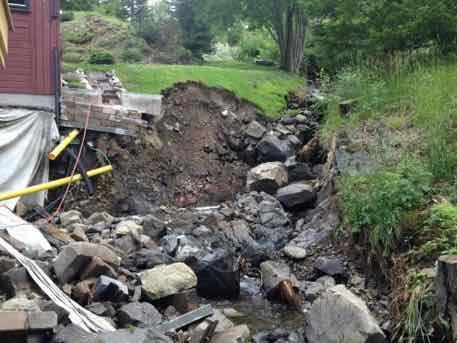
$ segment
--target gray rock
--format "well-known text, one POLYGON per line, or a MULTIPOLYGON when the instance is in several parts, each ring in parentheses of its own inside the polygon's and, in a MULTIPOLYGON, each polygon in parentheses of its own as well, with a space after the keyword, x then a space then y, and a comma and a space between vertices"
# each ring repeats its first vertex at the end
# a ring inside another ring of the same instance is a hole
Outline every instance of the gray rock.
POLYGON ((312 186, 305 183, 295 183, 290 185, 283 187, 277 190, 276 196, 281 203, 286 207, 290 209, 295 207, 308 205, 316 200, 316 194, 312 186))
POLYGON ((240 343, 247 342, 250 336, 250 331, 248 325, 240 325, 232 328, 219 333, 215 334, 211 342, 214 343, 240 343))
POLYGON ((69 226, 73 224, 80 223, 82 223, 82 217, 81 213, 75 210, 71 210, 71 211, 64 212, 60 214, 60 221, 63 226, 69 226))
POLYGON ((268 228, 277 228, 288 225, 290 221, 288 215, 285 211, 280 202, 276 198, 271 197, 266 200, 261 201, 258 206, 258 213, 260 221, 259 224, 268 228))
POLYGON ((305 315, 305 329, 306 337, 309 343, 381 343, 386 342, 386 337, 376 321, 370 313, 365 303, 359 298, 352 293, 344 285, 339 285, 329 289, 315 301, 312 307, 305 315))
POLYGON ((99 316, 111 318, 115 316, 116 312, 113 306, 106 302, 104 303, 93 303, 87 306, 86 309, 95 314, 99 316))
POLYGON ((286 256, 292 259, 297 260, 301 260, 307 257, 307 253, 306 249, 305 249, 291 245, 287 245, 284 249, 284 252, 286 256))
POLYGON ((245 131, 245 134, 250 137, 258 140, 262 138, 266 132, 266 128, 258 122, 254 120, 248 125, 245 131))
POLYGON ((285 162, 285 166, 288 172, 289 182, 294 182, 306 180, 312 180, 316 178, 316 176, 313 170, 308 163, 298 161, 294 155, 285 162))
POLYGON ((313 267, 317 272, 322 274, 331 276, 342 281, 348 281, 349 276, 348 272, 343 262, 339 258, 335 257, 319 257, 315 262, 313 267))
POLYGON ((262 164, 250 170, 247 175, 247 189, 250 191, 261 191, 265 192, 269 194, 274 194, 278 188, 282 187, 287 184, 288 180, 287 170, 282 163, 278 162, 271 162, 262 164))
POLYGON ((132 220, 125 220, 117 224, 115 230, 114 229, 114 234, 119 237, 122 236, 132 235, 133 237, 137 237, 143 233, 143 227, 132 220))
POLYGON ((146 330, 139 329, 134 330, 119 330, 112 333, 108 333, 100 334, 98 338, 101 339, 102 343, 172 343, 173 341, 168 337, 158 332, 153 329, 144 329, 146 330))
POLYGON ((212 316, 208 318, 197 326, 194 330, 203 332, 207 329, 211 322, 218 321, 218 324, 216 328, 215 332, 222 332, 226 330, 228 330, 234 327, 235 326, 233 322, 226 317, 222 311, 218 309, 214 309, 214 312, 212 316))
POLYGON ((288 280, 292 281, 295 285, 297 282, 296 278, 291 271, 289 266, 286 264, 281 262, 267 261, 262 263, 261 263, 260 267, 262 276, 263 285, 263 289, 266 291, 267 295, 272 295, 272 293, 276 291, 277 286, 283 281, 288 280))
MULTIPOLYGON (((35 283, 30 277, 27 271, 24 267, 17 267, 9 270, 0 274, 0 292, 5 294, 10 298, 15 297, 21 294, 27 294, 32 292, 41 293, 38 287, 35 283)), ((49 264, 43 262, 37 261, 38 266, 49 276, 51 275, 49 264)))
POLYGON ((96 336, 95 334, 87 332, 75 324, 71 324, 65 327, 64 327, 57 331, 57 333, 53 339, 51 343, 82 343, 95 342, 94 339, 96 336))
POLYGON ((258 161, 262 163, 265 162, 276 162, 274 161, 284 162, 295 154, 295 150, 288 140, 281 140, 277 137, 272 135, 267 135, 257 144, 256 149, 258 161))
POLYGON ((73 243, 65 247, 54 262, 54 268, 56 275, 60 282, 67 283, 76 277, 91 261, 93 257, 97 256, 110 265, 114 267, 119 267, 121 259, 110 249, 104 246, 85 242, 79 242, 77 243, 73 243))
POLYGON ((152 300, 163 298, 196 287, 197 283, 197 277, 190 267, 182 263, 175 263, 175 264, 159 266, 141 273, 140 276, 144 293, 152 300))
POLYGON ((108 226, 112 225, 113 221, 114 221, 114 217, 109 214, 110 213, 104 212, 95 212, 97 213, 93 213, 87 220, 87 223, 90 225, 94 225, 99 223, 103 223, 107 225, 108 226))
POLYGON ((274 331, 268 332, 261 332, 257 334, 253 338, 253 342, 256 343, 300 343, 304 342, 304 338, 301 332, 283 329, 275 329, 274 331))
POLYGON ((96 283, 94 297, 94 301, 106 301, 119 302, 126 301, 129 296, 129 292, 127 286, 121 282, 103 275, 98 278, 96 283))
POLYGON ((83 228, 81 227, 84 225, 79 224, 75 224, 72 232, 70 236, 71 236, 71 238, 78 242, 87 242, 89 241, 87 236, 85 232, 87 231, 83 228))
POLYGON ((121 327, 125 328, 130 325, 146 328, 147 327, 151 327, 158 324, 162 321, 162 315, 157 310, 154 306, 149 303, 144 302, 142 303, 130 303, 126 305, 122 306, 118 312, 118 317, 119 323, 121 327))
POLYGON ((143 228, 144 234, 153 239, 159 239, 164 233, 166 229, 165 223, 163 221, 152 215, 148 215, 143 218, 143 228))
POLYGON ((198 259, 204 255, 204 252, 199 241, 191 236, 181 235, 167 235, 161 239, 161 245, 165 253, 176 258, 179 261, 185 261, 187 258, 194 257, 198 259))

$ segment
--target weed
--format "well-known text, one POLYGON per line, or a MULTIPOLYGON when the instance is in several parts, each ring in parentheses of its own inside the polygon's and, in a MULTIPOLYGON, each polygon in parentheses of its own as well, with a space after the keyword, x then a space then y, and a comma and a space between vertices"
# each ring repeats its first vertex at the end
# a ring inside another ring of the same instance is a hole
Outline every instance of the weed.
POLYGON ((374 253, 379 253, 389 257, 402 238, 401 225, 410 212, 424 205, 431 189, 431 175, 425 170, 421 164, 413 161, 406 161, 395 167, 381 168, 369 174, 357 174, 345 177, 342 183, 343 207, 346 224, 349 224, 355 237, 366 237, 374 253))

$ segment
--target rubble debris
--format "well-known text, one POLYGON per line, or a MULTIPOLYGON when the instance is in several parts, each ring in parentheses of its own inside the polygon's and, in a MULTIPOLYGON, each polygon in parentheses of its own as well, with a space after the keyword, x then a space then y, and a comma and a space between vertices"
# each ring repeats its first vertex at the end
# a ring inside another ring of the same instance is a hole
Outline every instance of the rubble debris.
POLYGON ((193 288, 197 286, 197 277, 190 267, 182 263, 173 263, 175 264, 158 266, 140 273, 140 277, 144 293, 152 300, 163 298, 193 288))
POLYGON ((127 286, 121 282, 115 279, 103 275, 98 278, 95 286, 95 290, 93 300, 96 301, 106 301, 119 302, 126 301, 129 296, 129 292, 127 286))
POLYGON ((283 164, 279 162, 268 162, 260 165, 250 170, 247 175, 247 190, 252 191, 265 192, 269 194, 273 194, 281 187, 285 186, 288 182, 288 178, 287 171, 283 164))
POLYGON ((131 325, 144 328, 152 327, 158 324, 162 321, 162 316, 153 305, 149 303, 144 302, 142 303, 130 303, 122 306, 119 310, 117 316, 119 324, 122 328, 126 328, 131 325))
POLYGON ((313 343, 329 343, 337 341, 343 343, 381 343, 386 342, 386 337, 376 321, 370 313, 365 303, 351 292, 343 285, 338 285, 329 289, 315 301, 311 308, 305 315, 305 331, 308 342, 313 343))
POLYGON ((237 299, 240 294, 240 276, 239 261, 226 251, 222 250, 218 250, 206 256, 199 262, 196 271, 198 280, 197 289, 197 294, 201 297, 212 299, 237 299))
POLYGON ((276 196, 283 205, 289 209, 292 209, 312 204, 316 198, 316 194, 313 187, 305 183, 294 183, 287 186, 281 188, 277 190, 276 196))
POLYGON ((65 247, 54 262, 54 268, 57 277, 61 283, 67 283, 76 277, 81 275, 81 274, 89 265, 94 257, 98 257, 108 264, 114 267, 119 267, 121 259, 110 249, 105 246, 83 242, 76 242, 78 243, 73 243, 65 247))
POLYGON ((16 342, 16 341, 39 342, 44 342, 49 340, 54 333, 54 329, 57 327, 57 314, 53 312, 0 312, 0 335, 3 340, 16 342))
POLYGON ((258 162, 262 163, 269 162, 285 162, 289 158, 295 155, 295 151, 291 143, 287 140, 280 140, 277 136, 271 135, 267 135, 258 143, 256 147, 257 157, 258 162))
POLYGON ((248 326, 246 325, 239 325, 227 330, 220 333, 216 333, 213 338, 211 342, 214 343, 232 343, 243 342, 247 340, 250 336, 250 331, 248 326))
POLYGON ((193 311, 191 311, 179 317, 162 324, 156 327, 157 331, 164 333, 175 331, 179 329, 206 318, 210 316, 214 313, 213 308, 209 305, 205 305, 193 311))
POLYGON ((264 136, 267 130, 263 125, 258 122, 259 121, 254 120, 247 126, 245 130, 245 134, 249 137, 259 140, 264 136))
POLYGON ((347 282, 349 278, 349 275, 345 266, 343 262, 340 258, 334 257, 329 257, 321 256, 315 261, 314 268, 319 275, 328 275, 333 277, 341 282, 347 282))

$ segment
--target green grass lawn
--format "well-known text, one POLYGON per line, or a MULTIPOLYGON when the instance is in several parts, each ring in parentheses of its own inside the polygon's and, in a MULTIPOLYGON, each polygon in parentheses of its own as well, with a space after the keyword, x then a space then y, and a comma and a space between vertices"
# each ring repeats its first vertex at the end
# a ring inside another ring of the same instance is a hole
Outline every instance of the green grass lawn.
POLYGON ((200 81, 209 86, 216 86, 223 87, 234 92, 238 96, 254 103, 262 109, 268 118, 277 118, 280 114, 281 109, 286 105, 285 96, 289 91, 297 89, 305 84, 304 79, 298 75, 287 73, 274 68, 238 63, 228 64, 192 65, 152 65, 130 64, 119 64, 112 66, 99 66, 81 65, 80 67, 86 70, 92 69, 105 70, 115 69, 124 85, 128 91, 151 94, 156 94, 178 82, 191 80, 200 81))

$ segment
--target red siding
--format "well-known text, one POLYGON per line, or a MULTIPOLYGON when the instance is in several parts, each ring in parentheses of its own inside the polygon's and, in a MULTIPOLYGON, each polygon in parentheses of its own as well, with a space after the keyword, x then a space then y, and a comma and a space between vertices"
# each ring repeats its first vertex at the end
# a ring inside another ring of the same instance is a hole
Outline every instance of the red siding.
POLYGON ((53 48, 59 46, 59 25, 58 18, 52 18, 52 10, 53 2, 59 0, 30 0, 31 9, 27 12, 12 11, 13 17, 14 31, 10 32, 9 41, 9 53, 6 59, 6 67, 0 70, 0 93, 14 93, 44 95, 50 95, 54 94, 54 83, 53 48))

